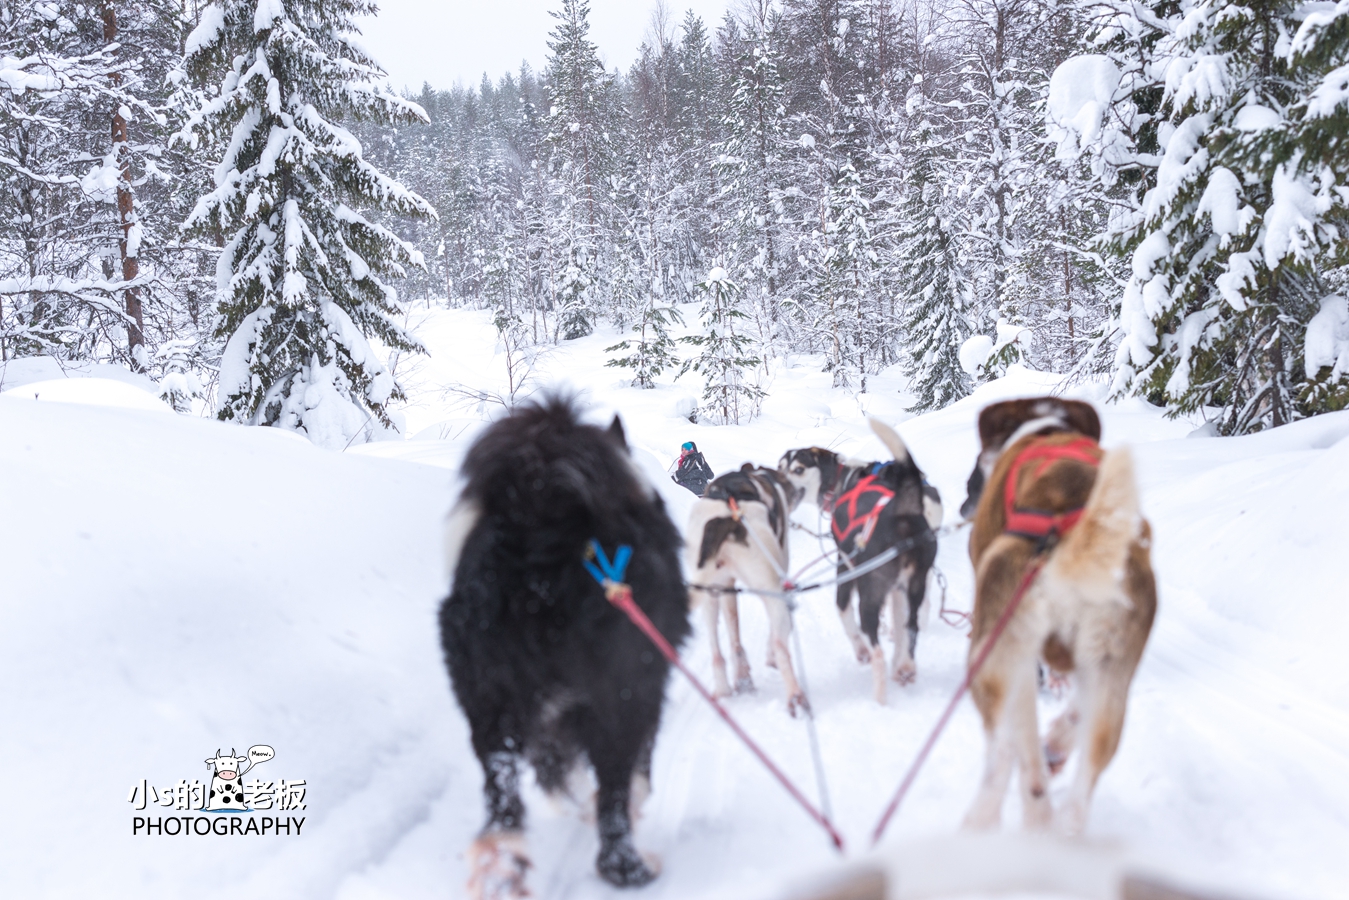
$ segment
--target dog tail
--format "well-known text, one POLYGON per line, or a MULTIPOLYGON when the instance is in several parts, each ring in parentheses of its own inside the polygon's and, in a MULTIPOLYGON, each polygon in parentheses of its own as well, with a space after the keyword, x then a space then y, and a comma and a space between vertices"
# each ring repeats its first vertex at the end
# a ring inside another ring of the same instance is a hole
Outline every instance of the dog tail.
POLYGON ((1105 599, 1122 595, 1120 589, 1130 548, 1140 533, 1141 519, 1132 455, 1126 447, 1105 453, 1081 518, 1054 553, 1047 569, 1057 578, 1073 584, 1094 598, 1105 599))
POLYGON ((893 428, 875 417, 869 419, 870 426, 873 431, 890 451, 894 460, 900 463, 906 463, 910 461, 910 456, 906 444, 893 428))
POLYGON ((700 568, 716 555, 722 546, 728 539, 747 544, 748 535, 745 526, 742 522, 730 517, 717 517, 707 520, 704 525, 702 539, 699 551, 698 567, 700 568))

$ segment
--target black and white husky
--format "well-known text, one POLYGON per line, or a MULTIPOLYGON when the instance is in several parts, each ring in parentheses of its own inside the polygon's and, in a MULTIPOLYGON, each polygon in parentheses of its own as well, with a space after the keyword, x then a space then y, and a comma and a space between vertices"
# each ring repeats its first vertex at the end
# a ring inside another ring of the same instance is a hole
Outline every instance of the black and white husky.
POLYGON ((620 544, 633 548, 627 579, 636 602, 673 646, 688 637, 688 600, 679 565, 680 537, 658 495, 633 466, 618 418, 607 430, 581 423, 572 402, 556 397, 518 409, 488 428, 468 452, 463 469, 467 484, 448 525, 447 552, 453 572, 453 590, 440 608, 440 633, 454 693, 468 720, 473 745, 486 777, 487 824, 470 850, 471 896, 497 898, 524 896, 528 860, 523 841, 524 810, 519 791, 519 764, 528 760, 545 792, 566 797, 579 767, 589 764, 597 780, 596 811, 600 842, 597 866, 602 878, 618 886, 639 886, 655 878, 655 869, 633 848, 631 817, 649 789, 650 761, 670 665, 622 612, 613 606, 582 564, 592 538, 611 555, 620 544))
POLYGON ((872 665, 874 694, 878 702, 886 702, 887 676, 884 653, 879 640, 879 625, 882 608, 889 602, 895 650, 890 677, 904 685, 916 678, 914 653, 924 610, 928 575, 935 560, 937 545, 935 531, 944 516, 939 493, 927 482, 897 432, 874 418, 870 425, 894 456, 893 462, 865 462, 843 458, 834 452, 816 447, 788 451, 779 461, 779 470, 809 501, 831 516, 831 529, 842 558, 838 568, 840 578, 893 547, 900 551, 895 558, 854 580, 840 584, 835 595, 842 623, 859 661, 872 665), (860 598, 856 617, 851 610, 854 593, 860 598), (901 621, 908 635, 901 640, 901 621))
POLYGON ((721 697, 732 693, 718 634, 720 619, 725 620, 736 672, 735 691, 753 690, 749 661, 740 640, 738 597, 732 590, 737 584, 753 593, 761 590, 771 629, 766 663, 779 669, 786 686, 789 712, 794 714, 808 702, 795 676, 787 641, 791 633, 791 615, 779 593, 789 564, 788 531, 791 511, 798 505, 802 493, 778 471, 746 464, 739 470, 719 476, 710 483, 703 497, 692 507, 687 532, 688 569, 692 574, 691 599, 704 610, 712 652, 714 695, 721 697))

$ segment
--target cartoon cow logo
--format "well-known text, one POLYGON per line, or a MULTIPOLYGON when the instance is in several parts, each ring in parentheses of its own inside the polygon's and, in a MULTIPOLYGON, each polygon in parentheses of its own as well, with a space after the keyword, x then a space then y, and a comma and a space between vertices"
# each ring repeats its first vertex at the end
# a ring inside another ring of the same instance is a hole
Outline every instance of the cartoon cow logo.
POLYGON ((213 770, 205 810, 221 812, 244 812, 250 808, 246 805, 245 788, 242 776, 258 764, 274 757, 275 751, 267 745, 257 745, 250 748, 246 756, 238 756, 232 747, 230 756, 223 755, 219 747, 215 756, 205 760, 205 764, 213 770))

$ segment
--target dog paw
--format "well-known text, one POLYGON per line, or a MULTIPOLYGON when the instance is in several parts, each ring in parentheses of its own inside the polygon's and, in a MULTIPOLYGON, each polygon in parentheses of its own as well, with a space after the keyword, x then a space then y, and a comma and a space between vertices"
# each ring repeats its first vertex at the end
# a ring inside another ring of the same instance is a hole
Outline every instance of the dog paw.
POLYGON ((1077 837, 1085 830, 1087 817, 1087 808, 1083 803, 1071 799, 1055 814, 1053 823, 1054 829, 1058 834, 1067 837, 1077 837))
POLYGON ((734 688, 735 694, 743 694, 747 693, 751 694, 755 692, 755 686, 751 678, 747 675, 737 679, 734 688))
POLYGON ((638 853, 630 843, 625 841, 602 848, 597 861, 597 870, 604 880, 618 887, 638 887, 648 884, 656 878, 660 870, 659 860, 654 856, 638 853))
POLYGON ((995 808, 989 809, 971 809, 967 814, 961 824, 961 829, 967 831, 989 831, 997 829, 1000 825, 1001 821, 1000 809, 995 808))
POLYGON ((715 699, 724 699, 730 696, 732 692, 730 686, 726 684, 717 684, 713 686, 712 694, 715 699))
POLYGON ((871 652, 864 646, 860 645, 856 647, 856 657, 859 663, 864 664, 869 664, 871 661, 871 652))
POLYGON ((911 660, 903 663, 896 667, 892 675, 894 681, 901 685, 908 685, 916 682, 916 664, 911 660))
POLYGON ((468 853, 471 874, 467 887, 470 900, 514 900, 530 895, 524 883, 527 871, 531 866, 524 844, 523 836, 516 832, 493 832, 479 837, 470 847, 468 853))
POLYGON ((1069 754, 1051 742, 1044 745, 1044 753, 1048 771, 1051 776, 1059 774, 1066 764, 1069 754))
POLYGON ((1042 667, 1041 671, 1040 688, 1041 693, 1056 699, 1062 699, 1068 691, 1071 685, 1070 677, 1066 674, 1060 673, 1049 667, 1042 667))
POLYGON ((799 711, 810 714, 811 710, 809 702, 804 693, 798 693, 788 697, 788 712, 792 717, 796 717, 799 711))

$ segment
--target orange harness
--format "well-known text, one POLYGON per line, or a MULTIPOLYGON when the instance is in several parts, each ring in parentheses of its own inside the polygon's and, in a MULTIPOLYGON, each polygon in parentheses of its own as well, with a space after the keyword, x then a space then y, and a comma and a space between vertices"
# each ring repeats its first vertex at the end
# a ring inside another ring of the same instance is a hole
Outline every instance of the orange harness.
POLYGON ((837 543, 841 544, 855 532, 860 532, 854 543, 860 548, 865 546, 874 530, 883 509, 894 498, 894 491, 876 482, 876 475, 872 474, 864 477, 854 486, 838 498, 834 505, 832 531, 837 543), (859 503, 867 494, 875 494, 877 498, 869 510, 859 515, 858 510, 859 503), (841 510, 844 516, 838 515, 841 510))
POLYGON ((1018 476, 1025 465, 1035 463, 1033 473, 1036 478, 1050 465, 1061 460, 1073 460, 1097 467, 1103 454, 1098 444, 1087 437, 1080 437, 1065 444, 1053 444, 1040 440, 1032 442, 1021 451, 1011 465, 1005 484, 1004 501, 1006 518, 1005 532, 1039 541, 1045 541, 1052 535, 1059 537, 1066 535, 1079 521, 1083 513, 1083 506, 1057 513, 1016 507, 1015 498, 1018 476))

